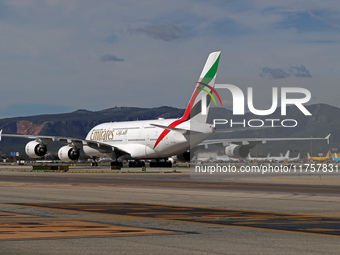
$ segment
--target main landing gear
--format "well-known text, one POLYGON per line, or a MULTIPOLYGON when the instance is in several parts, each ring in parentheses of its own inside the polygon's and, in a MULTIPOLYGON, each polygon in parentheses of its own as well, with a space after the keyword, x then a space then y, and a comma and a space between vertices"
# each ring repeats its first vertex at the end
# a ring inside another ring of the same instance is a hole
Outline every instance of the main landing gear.
MULTIPOLYGON (((158 159, 154 161, 151 161, 149 165, 151 169, 152 168, 157 168, 155 167, 162 168, 171 168, 172 166, 172 162, 165 159, 158 159)), ((132 161, 129 161, 129 167, 131 168, 135 167, 137 168, 144 167, 146 166, 144 161, 136 160, 132 161)), ((111 168, 118 169, 122 168, 124 163, 116 160, 112 162, 111 163, 111 168)), ((97 167, 98 165, 98 163, 97 158, 92 158, 91 165, 91 167, 97 167)))
POLYGON ((129 166, 130 168, 137 167, 145 167, 145 162, 143 161, 136 160, 132 161, 129 161, 129 166))
POLYGON ((153 168, 158 167, 171 168, 172 166, 172 162, 165 160, 157 160, 155 161, 151 161, 150 163, 150 167, 153 168))
POLYGON ((119 169, 123 167, 123 162, 118 161, 115 161, 111 162, 111 167, 114 167, 119 169))

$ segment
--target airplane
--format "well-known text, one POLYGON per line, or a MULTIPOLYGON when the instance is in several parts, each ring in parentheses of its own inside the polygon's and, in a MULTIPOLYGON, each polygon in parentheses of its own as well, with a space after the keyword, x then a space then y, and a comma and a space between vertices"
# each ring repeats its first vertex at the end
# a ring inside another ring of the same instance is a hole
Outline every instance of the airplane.
POLYGON ((247 160, 252 161, 260 162, 267 161, 270 156, 270 155, 269 153, 267 157, 251 157, 251 156, 250 152, 247 157, 247 160))
POLYGON ((331 153, 331 158, 337 163, 339 163, 340 161, 340 157, 338 157, 337 153, 334 153, 334 157, 331 153))
POLYGON ((307 153, 307 159, 310 160, 317 161, 321 162, 326 161, 330 159, 330 151, 328 151, 327 155, 323 157, 311 157, 309 153, 307 153))
POLYGON ((190 162, 190 148, 197 146, 203 146, 206 148, 210 144, 220 144, 225 146, 225 151, 228 156, 234 158, 246 157, 249 153, 249 149, 258 144, 263 144, 269 141, 306 140, 314 140, 325 139, 329 141, 329 135, 324 138, 244 138, 205 140, 215 133, 215 127, 211 124, 207 122, 207 118, 212 99, 211 94, 215 93, 222 106, 222 102, 214 87, 221 52, 217 51, 210 54, 205 64, 183 116, 178 119, 166 119, 118 122, 102 123, 92 128, 87 135, 85 139, 81 139, 69 137, 34 135, 4 134, 0 130, 0 137, 11 137, 33 139, 25 145, 26 154, 33 158, 42 158, 47 152, 47 145, 55 141, 60 142, 65 145, 58 150, 58 158, 64 162, 71 162, 79 159, 81 147, 88 156, 92 157, 92 161, 91 165, 95 166, 99 164, 95 160, 101 157, 108 157, 112 158, 111 166, 122 167, 122 160, 130 160, 129 167, 136 167, 145 166, 144 160, 155 160, 150 162, 150 167, 171 167, 172 165, 168 158, 176 155, 178 160, 190 162), (206 107, 203 112, 202 102, 206 102, 206 107))
POLYGON ((197 157, 195 160, 199 162, 208 162, 214 158, 210 157, 197 157))
POLYGON ((286 161, 291 162, 295 162, 299 160, 300 160, 300 153, 296 156, 298 157, 288 157, 288 160, 286 161))
POLYGON ((229 157, 226 155, 217 155, 215 159, 215 161, 230 162, 231 162, 238 160, 234 158, 234 159, 229 157))
POLYGON ((276 156, 268 157, 268 160, 271 162, 281 162, 288 161, 290 152, 289 149, 283 157, 282 153, 281 156, 276 156))

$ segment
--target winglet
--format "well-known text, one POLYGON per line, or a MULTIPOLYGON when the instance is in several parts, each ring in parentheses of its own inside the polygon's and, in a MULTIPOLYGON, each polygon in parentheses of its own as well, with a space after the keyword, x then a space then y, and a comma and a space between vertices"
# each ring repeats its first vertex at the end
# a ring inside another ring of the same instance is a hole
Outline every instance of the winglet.
POLYGON ((2 139, 2 131, 4 130, 0 130, 0 142, 2 139))
POLYGON ((328 135, 324 138, 327 140, 327 144, 329 144, 329 141, 331 134, 328 135))

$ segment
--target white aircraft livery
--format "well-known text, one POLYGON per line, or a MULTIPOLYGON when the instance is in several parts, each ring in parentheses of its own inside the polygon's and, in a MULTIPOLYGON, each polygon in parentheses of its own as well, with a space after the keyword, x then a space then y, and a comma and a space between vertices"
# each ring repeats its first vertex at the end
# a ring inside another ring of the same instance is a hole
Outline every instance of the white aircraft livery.
POLYGON ((93 164, 96 165, 95 159, 99 157, 108 157, 113 159, 112 165, 116 165, 121 166, 123 160, 135 160, 130 162, 130 166, 142 166, 145 164, 140 160, 149 159, 156 160, 149 165, 152 166, 171 166, 171 162, 166 160, 170 157, 176 155, 179 160, 190 161, 190 157, 189 148, 197 145, 201 145, 206 147, 210 144, 220 144, 226 147, 226 153, 230 158, 245 157, 249 154, 249 149, 260 143, 265 143, 266 141, 295 140, 306 140, 329 139, 329 135, 324 138, 257 138, 251 139, 247 138, 233 139, 205 140, 216 131, 212 124, 207 123, 207 117, 211 100, 215 100, 211 93, 215 94, 222 105, 221 100, 214 88, 216 75, 221 53, 220 51, 209 54, 208 58, 183 116, 178 119, 166 119, 120 122, 115 122, 105 123, 95 126, 88 134, 84 140, 75 138, 51 136, 42 136, 11 134, 2 134, 2 129, 0 132, 0 137, 16 137, 34 139, 27 143, 25 148, 26 154, 33 158, 38 158, 43 157, 46 153, 48 144, 55 141, 58 141, 66 145, 59 149, 58 154, 59 158, 64 162, 69 162, 77 160, 80 154, 80 149, 83 148, 84 152, 94 159, 93 164), (203 102, 208 107, 201 107, 203 102))

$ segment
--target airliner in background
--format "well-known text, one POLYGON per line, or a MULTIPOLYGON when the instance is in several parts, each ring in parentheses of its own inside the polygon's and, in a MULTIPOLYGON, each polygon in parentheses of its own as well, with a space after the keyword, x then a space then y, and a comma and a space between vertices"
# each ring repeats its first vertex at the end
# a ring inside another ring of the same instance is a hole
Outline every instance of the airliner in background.
POLYGON ((330 154, 332 159, 333 160, 337 163, 339 163, 340 161, 340 157, 338 157, 337 153, 334 153, 334 157, 332 154, 333 153, 330 154))
POLYGON ((299 160, 300 158, 300 153, 296 156, 298 157, 289 157, 290 152, 289 149, 283 157, 282 152, 280 156, 270 156, 270 154, 269 153, 267 157, 251 157, 250 153, 248 154, 247 159, 247 160, 257 162, 267 162, 265 161, 272 162, 295 162, 299 160))
POLYGON ((309 153, 307 153, 307 159, 311 161, 317 161, 322 162, 327 161, 331 159, 330 152, 329 150, 326 155, 327 156, 319 156, 311 157, 309 153))
POLYGON ((270 154, 267 155, 267 157, 252 157, 250 153, 249 153, 247 157, 247 160, 257 162, 261 162, 268 161, 268 159, 270 156, 270 154))
POLYGON ((233 158, 246 157, 249 153, 249 149, 254 147, 257 144, 262 144, 268 141, 297 140, 314 140, 325 139, 329 141, 329 135, 324 138, 252 138, 205 140, 216 132, 213 125, 207 122, 207 117, 211 100, 212 93, 217 94, 214 88, 216 75, 221 52, 217 51, 209 55, 187 107, 182 117, 178 119, 165 119, 136 121, 103 123, 92 128, 85 139, 80 139, 67 137, 11 134, 2 134, 2 129, 0 132, 0 137, 6 137, 27 138, 33 140, 26 144, 25 150, 28 156, 35 158, 43 157, 47 152, 47 144, 58 141, 66 145, 59 149, 58 154, 59 159, 65 162, 71 162, 77 160, 80 155, 80 150, 82 147, 86 154, 93 158, 93 165, 97 164, 96 159, 100 157, 113 158, 111 165, 122 166, 122 160, 130 160, 129 166, 145 166, 144 160, 155 160, 150 163, 150 167, 171 167, 172 163, 167 158, 176 155, 178 160, 183 161, 190 161, 190 149, 194 146, 203 146, 206 148, 211 144, 219 144, 224 146, 226 155, 233 158), (202 113, 202 102, 206 103, 207 106, 202 113))
POLYGON ((295 157, 290 157, 288 158, 288 162, 296 162, 300 160, 300 153, 295 157))
POLYGON ((280 156, 272 156, 268 157, 268 161, 273 162, 281 162, 288 161, 289 159, 290 152, 289 149, 283 157, 282 152, 280 156))

